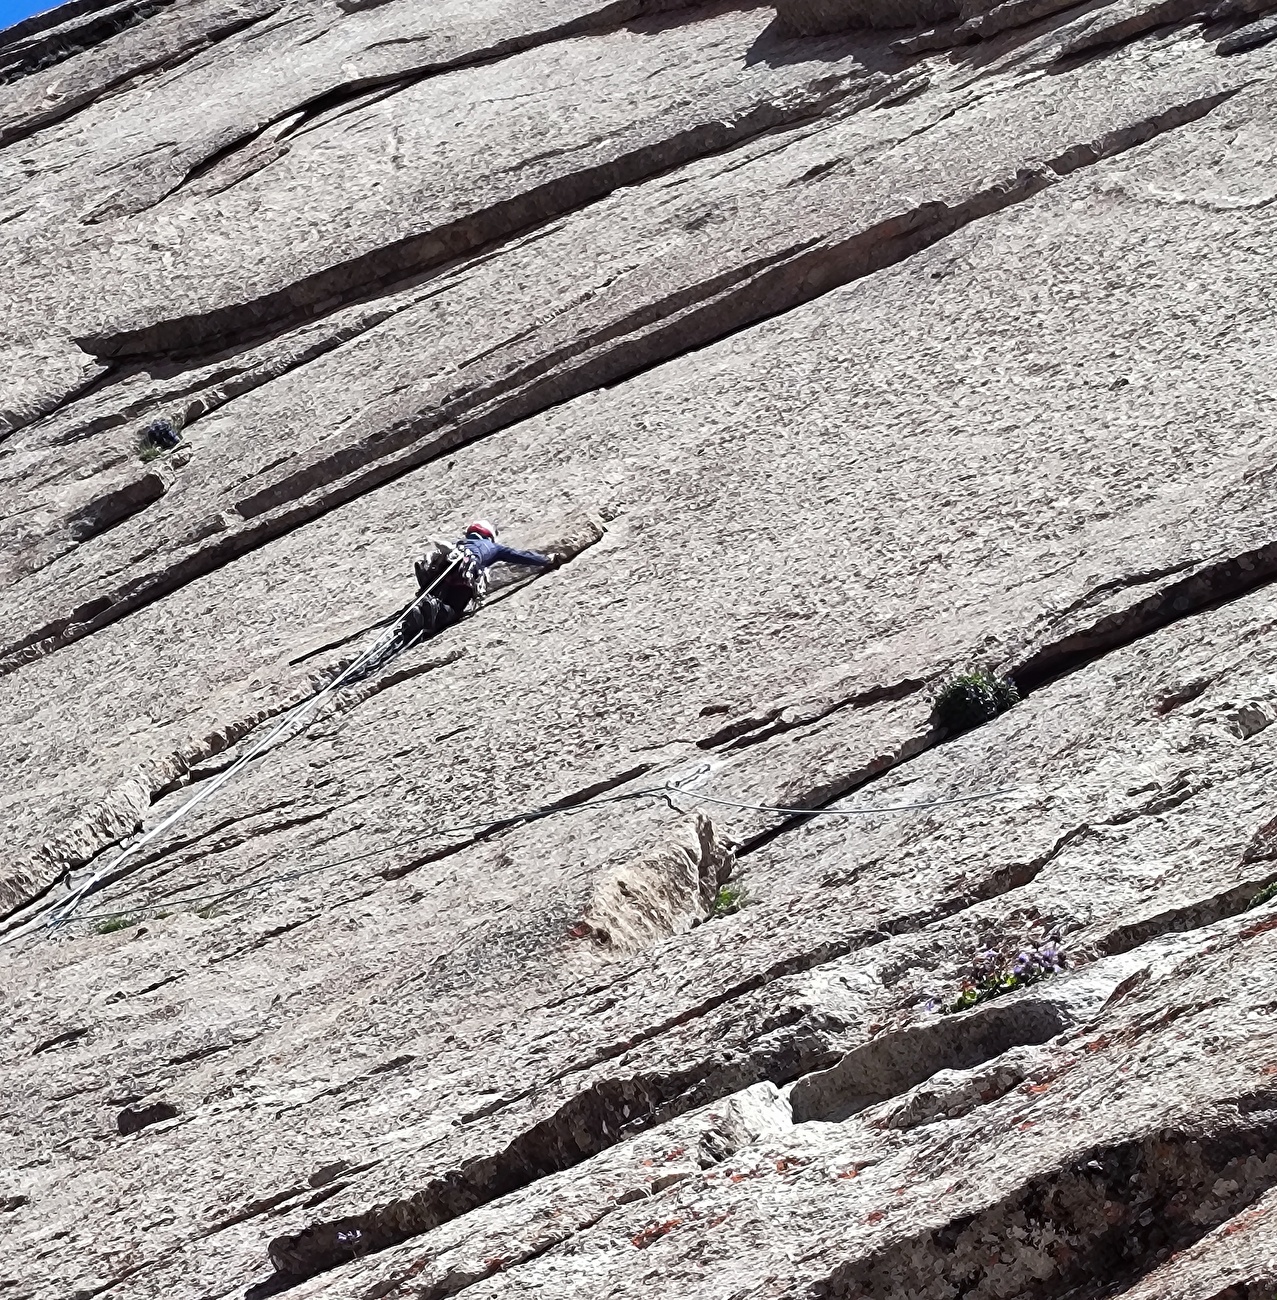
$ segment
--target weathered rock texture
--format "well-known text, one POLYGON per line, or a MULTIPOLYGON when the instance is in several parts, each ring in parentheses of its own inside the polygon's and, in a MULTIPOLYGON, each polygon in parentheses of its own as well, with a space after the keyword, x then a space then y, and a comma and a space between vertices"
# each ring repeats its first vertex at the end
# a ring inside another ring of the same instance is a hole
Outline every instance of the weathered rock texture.
POLYGON ((11 1299, 512 1296, 872 1296, 882 1300, 1270 1297, 1277 1292, 1277 912, 1256 898, 1277 881, 1277 512, 1276 369, 1277 57, 1267 0, 682 3, 678 1, 76 0, 0 35, 0 769, 3 1032, 0 1282, 11 1299), (507 571, 472 618, 323 696, 304 725, 213 785, 367 648, 413 593, 412 558, 476 513, 566 560, 550 574, 507 571), (932 725, 931 701, 949 674, 978 665, 1015 677, 1022 703, 958 737, 932 725), (949 1010, 977 953, 1007 959, 1055 941, 1064 971, 961 1012, 949 1010), (182 444, 157 456, 142 435, 157 417, 182 428, 182 444), (206 791, 212 795, 124 859, 120 851, 206 791))

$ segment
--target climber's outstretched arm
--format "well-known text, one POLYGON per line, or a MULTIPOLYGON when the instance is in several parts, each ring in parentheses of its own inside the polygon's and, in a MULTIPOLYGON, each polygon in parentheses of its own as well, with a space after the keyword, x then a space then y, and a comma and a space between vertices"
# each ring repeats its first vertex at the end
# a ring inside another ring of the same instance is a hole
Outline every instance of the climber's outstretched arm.
POLYGON ((494 562, 500 561, 516 565, 534 567, 549 567, 555 563, 555 558, 537 552, 525 551, 497 544, 494 562))

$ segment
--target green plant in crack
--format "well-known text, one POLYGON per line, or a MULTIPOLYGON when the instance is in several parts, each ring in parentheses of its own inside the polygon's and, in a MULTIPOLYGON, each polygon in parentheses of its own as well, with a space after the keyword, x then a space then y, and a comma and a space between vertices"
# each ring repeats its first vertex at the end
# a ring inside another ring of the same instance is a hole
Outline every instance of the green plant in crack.
POLYGON ((147 921, 155 922, 167 919, 171 913, 167 911, 159 911, 148 916, 145 912, 136 914, 121 914, 101 919, 93 928, 98 934, 107 934, 138 926, 147 921))
POLYGON ((711 910, 711 919, 728 916, 738 912, 754 901, 747 887, 737 882, 729 882, 719 886, 711 910))
POLYGON ((958 994, 946 1003, 936 998, 927 1004, 927 1011, 939 1010, 947 1014, 960 1012, 992 999, 1039 982, 1054 975, 1066 966, 1065 956, 1054 937, 1038 946, 1023 948, 1012 958, 992 949, 979 952, 973 957, 958 994))
POLYGON ((1249 901, 1248 910, 1259 907, 1277 898, 1277 880, 1262 889, 1249 901))
POLYGON ((124 915, 100 920, 94 930, 99 934, 109 934, 138 925, 142 918, 136 915, 124 915))
POLYGON ((941 686, 933 702, 932 723, 952 735, 972 729, 1008 710, 1021 700, 1014 679, 996 674, 987 668, 977 667, 951 678, 941 686))

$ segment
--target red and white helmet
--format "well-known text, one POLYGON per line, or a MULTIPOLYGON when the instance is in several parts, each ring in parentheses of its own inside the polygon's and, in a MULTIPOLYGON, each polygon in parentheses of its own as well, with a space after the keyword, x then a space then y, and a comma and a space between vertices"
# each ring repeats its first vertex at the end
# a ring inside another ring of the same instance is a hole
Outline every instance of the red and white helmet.
POLYGON ((496 527, 489 521, 484 519, 477 519, 467 524, 465 528, 465 536, 478 535, 484 537, 491 541, 495 541, 497 537, 496 527))

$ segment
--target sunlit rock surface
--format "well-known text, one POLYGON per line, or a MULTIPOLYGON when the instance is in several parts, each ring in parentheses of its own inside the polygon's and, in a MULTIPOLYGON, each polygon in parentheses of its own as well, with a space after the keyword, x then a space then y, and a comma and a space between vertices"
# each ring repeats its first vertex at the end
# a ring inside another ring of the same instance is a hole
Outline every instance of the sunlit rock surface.
POLYGON ((917 5, 359 0, 74 1, 0 36, 0 765, 3 1034, 0 1295, 45 1298, 629 1296, 1272 1300, 1277 1266, 1277 874, 1277 414, 1275 25, 1262 0, 917 5), (477 514, 496 518, 513 545, 559 552, 554 571, 500 570, 483 609, 339 691, 221 787, 212 784, 368 647, 414 593, 413 558, 477 514), (1022 702, 959 736, 935 726, 931 704, 950 676, 977 667, 1014 679, 1022 702), (973 972, 1059 950, 1064 969, 952 1011, 973 972), (212 794, 114 867, 122 851, 205 791, 212 794), (146 441, 157 418, 183 431, 173 451, 146 441))

